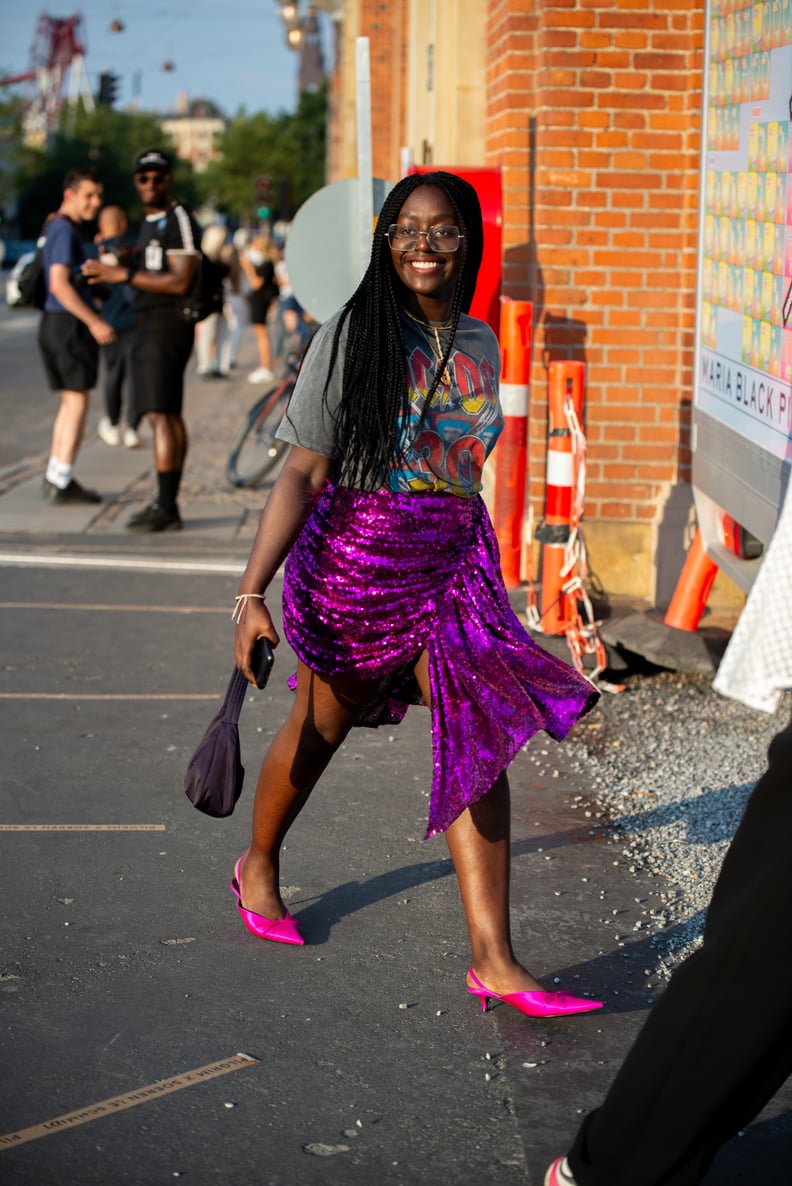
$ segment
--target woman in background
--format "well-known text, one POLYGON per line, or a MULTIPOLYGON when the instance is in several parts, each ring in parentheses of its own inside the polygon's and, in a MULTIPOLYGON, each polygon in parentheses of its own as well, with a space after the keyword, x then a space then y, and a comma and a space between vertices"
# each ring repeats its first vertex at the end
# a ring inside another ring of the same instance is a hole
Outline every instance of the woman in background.
POLYGON ((250 312, 250 321, 255 333, 260 365, 247 377, 250 383, 258 384, 267 382, 273 378, 272 363, 272 351, 268 328, 268 319, 271 308, 278 295, 278 286, 275 277, 275 265, 279 257, 278 251, 268 234, 259 233, 252 238, 248 247, 240 256, 240 263, 249 287, 248 300, 250 312))

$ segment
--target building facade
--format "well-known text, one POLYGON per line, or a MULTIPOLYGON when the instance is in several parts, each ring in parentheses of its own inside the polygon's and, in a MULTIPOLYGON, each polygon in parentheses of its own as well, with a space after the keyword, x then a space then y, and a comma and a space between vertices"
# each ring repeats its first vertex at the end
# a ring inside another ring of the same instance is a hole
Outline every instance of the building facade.
POLYGON ((219 108, 209 100, 199 98, 190 101, 185 92, 179 94, 176 111, 161 118, 160 125, 173 144, 178 157, 190 162, 195 172, 203 172, 210 161, 218 156, 217 145, 226 127, 226 120, 219 108))
MULTIPOLYGON (((344 4, 331 95, 329 181, 355 175, 355 37, 370 38, 374 175, 396 180, 409 158, 418 164, 498 166, 503 188, 503 295, 534 302, 534 329, 529 426, 529 501, 538 517, 543 508, 548 363, 573 358, 586 363, 586 431, 588 447, 585 517, 590 569, 608 596, 666 605, 681 568, 692 522, 690 429, 693 376, 705 0, 349 0, 344 4)), ((719 576, 715 595, 739 603, 742 594, 719 576)))

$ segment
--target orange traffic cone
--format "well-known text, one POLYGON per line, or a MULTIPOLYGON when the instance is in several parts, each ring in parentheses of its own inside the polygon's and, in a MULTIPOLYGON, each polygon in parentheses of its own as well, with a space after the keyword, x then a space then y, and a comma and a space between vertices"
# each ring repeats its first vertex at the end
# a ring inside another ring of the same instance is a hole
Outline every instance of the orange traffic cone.
POLYGON ((703 613, 719 567, 705 552, 700 527, 696 532, 690 547, 672 598, 664 619, 666 625, 680 630, 691 631, 696 630, 703 613))

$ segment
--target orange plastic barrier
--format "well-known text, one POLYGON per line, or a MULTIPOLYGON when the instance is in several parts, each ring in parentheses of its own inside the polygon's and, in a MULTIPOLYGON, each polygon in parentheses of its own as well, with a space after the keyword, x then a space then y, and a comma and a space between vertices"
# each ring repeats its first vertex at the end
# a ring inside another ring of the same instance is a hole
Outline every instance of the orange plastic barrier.
POLYGON ((575 459, 567 406, 569 400, 578 425, 583 421, 585 363, 578 361, 557 361, 549 364, 548 411, 548 438, 546 472, 545 517, 536 534, 542 545, 541 574, 541 630, 548 634, 566 633, 575 615, 569 596, 562 591, 570 576, 570 566, 567 554, 573 527, 577 526, 581 511, 575 500, 575 459))
POLYGON ((705 552, 702 539, 701 530, 697 529, 678 580, 671 602, 664 618, 664 624, 680 630, 696 631, 718 570, 718 566, 705 552))
POLYGON ((502 361, 500 397, 505 423, 495 454, 496 475, 493 518, 500 551, 502 573, 507 588, 518 588, 521 583, 522 533, 526 494, 528 414, 533 318, 532 302, 505 300, 501 301, 500 338, 502 361))

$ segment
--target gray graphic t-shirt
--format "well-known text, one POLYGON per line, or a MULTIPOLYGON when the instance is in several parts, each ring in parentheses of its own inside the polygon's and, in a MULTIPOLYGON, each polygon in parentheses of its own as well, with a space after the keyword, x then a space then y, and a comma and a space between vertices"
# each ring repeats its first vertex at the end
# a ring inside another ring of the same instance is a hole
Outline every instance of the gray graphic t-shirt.
MULTIPOLYGON (((487 324, 465 315, 461 316, 452 351, 440 385, 420 423, 426 396, 438 367, 437 340, 433 331, 405 315, 402 319, 411 410, 403 432, 406 444, 404 462, 390 472, 386 485, 392 492, 444 491, 466 497, 480 492, 482 467, 504 425, 498 395, 500 360, 496 336, 487 324)), ((309 349, 284 418, 276 434, 279 438, 330 458, 338 457, 334 419, 341 399, 344 354, 348 322, 342 331, 337 358, 326 399, 323 394, 339 312, 321 326, 309 349)), ((442 348, 447 345, 446 331, 438 324, 437 330, 442 348)))

